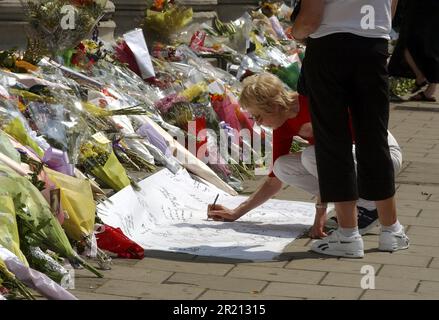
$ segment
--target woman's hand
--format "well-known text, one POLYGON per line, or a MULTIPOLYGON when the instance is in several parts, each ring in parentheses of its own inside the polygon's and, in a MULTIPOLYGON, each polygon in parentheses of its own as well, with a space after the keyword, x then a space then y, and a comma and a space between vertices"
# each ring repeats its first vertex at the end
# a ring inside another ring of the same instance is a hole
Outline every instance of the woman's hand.
POLYGON ((326 204, 324 205, 320 205, 316 206, 316 213, 314 223, 309 233, 310 238, 314 239, 318 239, 322 238, 327 237, 327 235, 324 231, 324 229, 327 217, 326 210, 326 204))
POLYGON ((213 205, 208 205, 208 213, 207 211, 208 218, 210 218, 216 221, 231 222, 237 220, 240 216, 235 210, 229 209, 221 205, 217 204, 213 205))
POLYGON ((324 231, 324 225, 318 225, 314 224, 309 232, 309 237, 313 239, 320 239, 326 237, 327 237, 327 235, 324 231))

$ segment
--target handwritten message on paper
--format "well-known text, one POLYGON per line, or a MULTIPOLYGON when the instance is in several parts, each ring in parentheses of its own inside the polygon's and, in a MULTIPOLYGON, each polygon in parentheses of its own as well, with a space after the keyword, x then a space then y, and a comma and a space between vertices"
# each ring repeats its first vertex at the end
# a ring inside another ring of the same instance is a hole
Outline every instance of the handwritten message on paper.
POLYGON ((217 194, 220 194, 217 203, 233 208, 243 202, 247 197, 229 195, 207 182, 195 180, 185 171, 181 171, 174 175, 168 169, 164 169, 140 182, 141 191, 136 192, 129 186, 112 196, 108 202, 98 205, 98 215, 105 223, 114 227, 120 227, 127 236, 147 250, 158 250, 190 253, 197 255, 233 258, 248 260, 271 260, 281 253, 284 247, 307 230, 312 225, 314 218, 314 204, 309 203, 279 200, 271 200, 234 222, 217 222, 207 219, 207 205, 213 202, 217 194))

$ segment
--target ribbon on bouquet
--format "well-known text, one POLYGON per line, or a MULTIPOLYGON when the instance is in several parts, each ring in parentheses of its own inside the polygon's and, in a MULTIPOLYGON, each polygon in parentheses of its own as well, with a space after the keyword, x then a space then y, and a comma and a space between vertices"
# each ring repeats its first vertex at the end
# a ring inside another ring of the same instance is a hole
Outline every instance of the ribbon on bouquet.
POLYGON ((69 161, 67 152, 55 148, 49 147, 45 152, 42 161, 50 168, 61 173, 71 176, 74 176, 74 165, 70 164, 69 161))

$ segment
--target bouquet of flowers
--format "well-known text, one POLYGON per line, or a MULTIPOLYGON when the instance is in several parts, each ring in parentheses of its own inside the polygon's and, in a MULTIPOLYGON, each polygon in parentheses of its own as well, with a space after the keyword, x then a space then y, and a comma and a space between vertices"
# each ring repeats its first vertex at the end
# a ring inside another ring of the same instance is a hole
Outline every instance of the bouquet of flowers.
MULTIPOLYGON (((102 91, 105 95, 114 99, 118 100, 120 105, 124 106, 124 108, 129 107, 143 108, 146 111, 152 113, 156 113, 156 109, 154 107, 154 102, 159 99, 160 90, 152 88, 148 85, 134 72, 125 66, 115 65, 107 61, 101 60, 94 66, 91 73, 91 77, 104 84, 102 91)), ((128 113, 124 113, 123 114, 128 115, 128 113)))
POLYGON ((54 58, 58 52, 74 47, 90 33, 104 14, 104 10, 106 5, 106 0, 21 0, 22 5, 28 18, 31 29, 31 37, 42 40, 41 43, 45 45, 54 58))
POLYGON ((93 138, 84 143, 81 147, 79 158, 79 163, 81 167, 83 167, 85 172, 91 174, 113 189, 118 191, 129 185, 130 185, 130 180, 127 175, 125 170, 115 155, 111 146, 111 141, 106 138, 101 132, 93 136, 93 138))
MULTIPOLYGON (((80 99, 68 86, 54 88, 50 86, 36 85, 26 90, 21 90, 22 113, 26 116, 30 126, 45 138, 52 148, 55 148, 65 153, 66 162, 65 166, 71 166, 77 162, 77 156, 79 152, 79 147, 82 141, 90 134, 88 126, 85 120, 86 115, 83 111, 80 99), (29 93, 35 95, 38 99, 29 98, 29 93)), ((64 173, 72 175, 73 168, 64 173)))
POLYGON ((284 61, 283 63, 279 65, 272 64, 267 67, 268 71, 274 74, 286 84, 293 90, 297 90, 297 86, 300 73, 301 66, 302 64, 300 56, 298 53, 293 53, 295 54, 290 55, 288 62, 286 62, 290 64, 286 65, 284 61))
POLYGON ((23 145, 27 147, 41 157, 44 155, 44 151, 40 147, 36 140, 34 139, 33 135, 36 135, 29 127, 26 120, 16 106, 17 100, 7 99, 0 99, 0 128, 13 137, 19 142, 23 145))
POLYGON ((41 247, 44 250, 48 249, 71 261, 82 265, 101 278, 103 276, 96 269, 88 264, 78 256, 71 246, 64 231, 52 211, 47 202, 37 188, 32 185, 30 181, 25 178, 20 176, 11 169, 0 164, 0 191, 9 193, 11 197, 13 197, 20 240, 27 246, 41 247))
POLYGON ((70 275, 67 269, 62 266, 59 261, 55 260, 52 256, 44 252, 38 247, 25 247, 25 252, 30 264, 30 267, 43 273, 51 279, 59 284, 66 280, 66 277, 69 277, 70 275))
POLYGON ((97 62, 102 59, 111 59, 109 54, 103 43, 101 42, 98 43, 92 40, 88 39, 80 42, 75 48, 66 50, 64 53, 64 63, 68 68, 73 66, 79 69, 90 71, 97 62))
POLYGON ((154 0, 150 2, 147 10, 144 24, 147 34, 156 35, 168 41, 170 36, 191 22, 193 14, 192 8, 187 8, 174 4, 173 1, 167 0, 154 0))
POLYGON ((69 156, 71 164, 77 163, 77 156, 79 153, 79 149, 81 142, 88 136, 88 126, 82 118, 80 112, 76 109, 70 108, 67 100, 65 104, 59 103, 55 104, 37 103, 33 102, 28 105, 29 111, 31 114, 31 122, 53 147, 66 152, 69 156))

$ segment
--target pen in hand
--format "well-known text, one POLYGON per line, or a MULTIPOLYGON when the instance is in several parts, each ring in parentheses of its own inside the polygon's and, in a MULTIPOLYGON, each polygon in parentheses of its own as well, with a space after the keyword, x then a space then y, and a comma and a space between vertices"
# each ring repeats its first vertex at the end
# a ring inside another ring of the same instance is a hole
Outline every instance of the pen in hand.
POLYGON ((212 208, 213 209, 214 209, 216 202, 219 196, 219 195, 218 193, 213 203, 212 208))
MULTIPOLYGON (((217 200, 219 196, 219 195, 218 193, 211 207, 212 210, 214 210, 216 203, 217 200)), ((210 219, 209 214, 206 220, 207 221, 209 221, 209 217, 210 219)))

